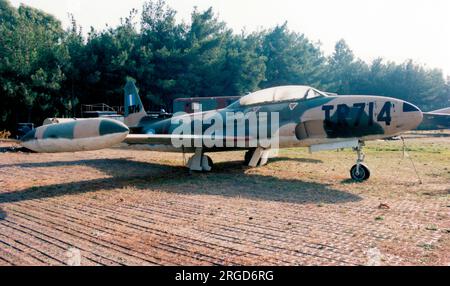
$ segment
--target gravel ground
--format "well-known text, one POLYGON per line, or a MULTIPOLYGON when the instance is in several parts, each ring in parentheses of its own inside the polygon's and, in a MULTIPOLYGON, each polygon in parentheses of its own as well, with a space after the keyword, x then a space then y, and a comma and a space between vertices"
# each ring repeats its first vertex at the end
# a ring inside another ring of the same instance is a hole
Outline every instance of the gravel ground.
MULTIPOLYGON (((356 184, 348 180, 350 167, 354 164, 356 154, 350 151, 310 154, 304 149, 285 149, 265 167, 250 169, 242 166, 243 152, 212 154, 216 170, 209 174, 190 174, 183 166, 183 156, 179 154, 116 149, 70 154, 54 154, 0 153, 0 265, 279 265, 450 265, 450 133, 427 133, 426 136, 411 136, 407 141, 409 152, 423 183, 421 184, 408 157, 403 158, 401 141, 370 142, 366 148, 367 162, 373 172, 369 182, 356 184)), ((9 147, 12 143, 0 143, 0 148, 9 147)))

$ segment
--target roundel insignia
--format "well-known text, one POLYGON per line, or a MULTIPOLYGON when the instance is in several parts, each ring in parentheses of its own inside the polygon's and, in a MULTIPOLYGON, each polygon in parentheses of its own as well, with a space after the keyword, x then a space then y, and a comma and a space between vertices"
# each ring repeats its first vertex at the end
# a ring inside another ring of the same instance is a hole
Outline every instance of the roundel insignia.
POLYGON ((289 107, 291 111, 295 109, 298 105, 298 103, 291 103, 290 102, 289 107))

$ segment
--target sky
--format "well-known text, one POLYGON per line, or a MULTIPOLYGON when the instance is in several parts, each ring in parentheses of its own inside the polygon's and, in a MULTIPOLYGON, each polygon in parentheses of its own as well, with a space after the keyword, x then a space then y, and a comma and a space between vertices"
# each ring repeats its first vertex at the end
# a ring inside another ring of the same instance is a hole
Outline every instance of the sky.
MULTIPOLYGON (((380 57, 400 63, 406 60, 411 59, 430 68, 441 68, 446 76, 450 76, 450 0, 444 0, 165 0, 168 4, 178 12, 177 17, 178 21, 189 22, 194 5, 202 10, 212 7, 219 18, 237 33, 244 29, 249 32, 264 28, 269 28, 287 21, 290 30, 303 33, 314 42, 320 42, 326 55, 332 54, 335 43, 342 38, 346 40, 356 56, 368 62, 380 57)), ((15 7, 22 3, 49 12, 61 20, 64 26, 69 25, 68 12, 73 13, 86 32, 92 26, 97 29, 103 29, 107 23, 111 26, 117 25, 122 17, 126 17, 132 8, 140 9, 146 0, 10 0, 15 7)))

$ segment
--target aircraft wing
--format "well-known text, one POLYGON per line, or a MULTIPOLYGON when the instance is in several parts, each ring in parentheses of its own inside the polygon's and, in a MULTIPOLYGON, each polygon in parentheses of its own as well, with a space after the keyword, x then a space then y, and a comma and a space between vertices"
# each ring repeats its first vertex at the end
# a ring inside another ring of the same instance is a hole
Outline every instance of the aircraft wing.
POLYGON ((156 135, 150 134, 152 135, 142 134, 131 134, 133 135, 128 135, 124 141, 124 143, 130 144, 131 145, 148 144, 152 144, 171 145, 171 143, 173 139, 177 139, 173 136, 171 135, 159 135, 161 134, 156 135))
POLYGON ((193 135, 189 135, 157 134, 129 134, 123 142, 132 145, 150 144, 151 145, 172 145, 173 140, 190 140, 192 143, 196 140, 223 140, 223 142, 231 141, 232 142, 243 142, 248 143, 252 139, 249 137, 233 137, 215 136, 193 135))

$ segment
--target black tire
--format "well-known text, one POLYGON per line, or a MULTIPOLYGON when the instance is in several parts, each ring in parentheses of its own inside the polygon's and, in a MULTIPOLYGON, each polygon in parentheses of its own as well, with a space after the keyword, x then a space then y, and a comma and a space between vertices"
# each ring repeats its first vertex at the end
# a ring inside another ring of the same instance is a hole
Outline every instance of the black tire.
POLYGON ((370 177, 370 171, 368 167, 362 164, 360 164, 359 173, 357 171, 357 165, 355 165, 351 168, 350 173, 352 180, 356 181, 357 182, 362 182, 368 180, 370 177))
POLYGON ((206 156, 206 157, 208 161, 208 163, 211 168, 212 171, 214 168, 214 164, 212 159, 208 156, 206 156))

